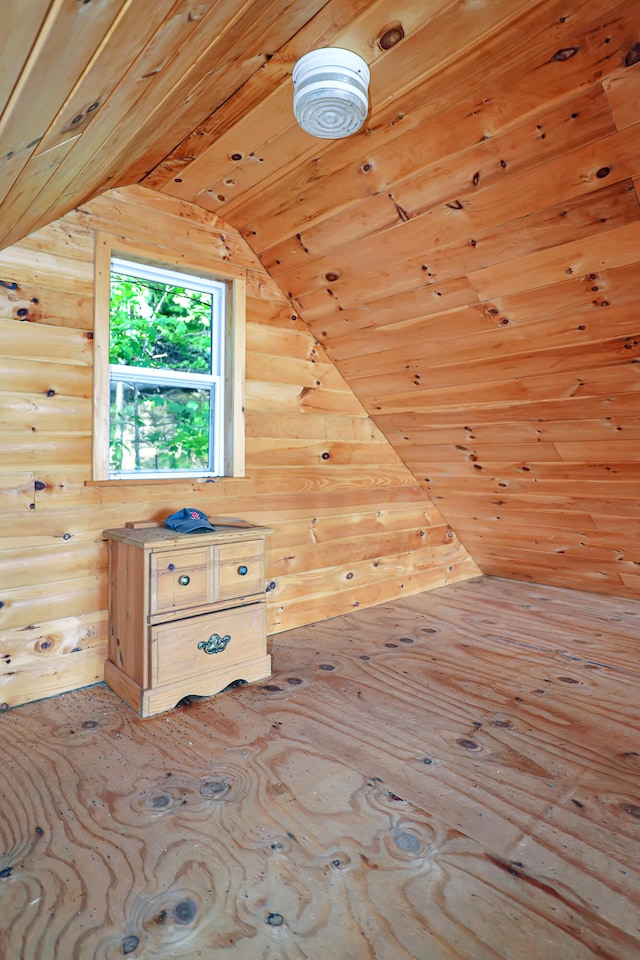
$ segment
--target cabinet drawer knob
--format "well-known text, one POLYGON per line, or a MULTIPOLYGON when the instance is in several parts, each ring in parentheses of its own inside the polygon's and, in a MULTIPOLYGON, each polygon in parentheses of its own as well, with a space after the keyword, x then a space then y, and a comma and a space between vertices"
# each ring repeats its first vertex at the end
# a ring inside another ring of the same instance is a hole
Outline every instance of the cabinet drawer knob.
POLYGON ((208 640, 200 641, 197 646, 197 650, 203 650, 207 654, 215 654, 224 651, 231 640, 231 636, 226 634, 223 638, 218 633, 213 633, 208 640))
POLYGON ((248 567, 245 565, 240 565, 238 569, 238 574, 241 576, 245 576, 248 572, 248 567))
POLYGON ((190 582, 190 577, 187 575, 181 575, 179 579, 179 584, 185 586, 189 584, 190 582))

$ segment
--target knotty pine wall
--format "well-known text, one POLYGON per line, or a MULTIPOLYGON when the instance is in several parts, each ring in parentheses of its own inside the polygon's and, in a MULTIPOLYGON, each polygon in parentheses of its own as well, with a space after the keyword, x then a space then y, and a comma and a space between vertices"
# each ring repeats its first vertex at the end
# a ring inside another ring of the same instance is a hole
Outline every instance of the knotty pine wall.
POLYGON ((371 48, 372 31, 354 18, 354 31, 371 63, 371 111, 363 131, 338 143, 319 142, 295 129, 290 115, 256 101, 221 138, 215 120, 204 124, 144 181, 167 194, 203 205, 236 226, 284 292, 289 295, 354 392, 486 573, 637 598, 640 592, 640 9, 637 0, 490 2, 451 3, 430 23, 431 4, 401 3, 393 11, 403 22, 406 37, 386 54, 371 48))
POLYGON ((111 192, 0 253, 0 602, 0 703, 10 706, 102 680, 107 628, 107 551, 101 532, 130 520, 158 519, 183 506, 194 505, 209 514, 242 516, 275 529, 267 541, 268 627, 270 634, 478 574, 477 567, 298 317, 242 239, 213 214, 186 203, 136 187, 111 192), (247 478, 206 483, 184 480, 91 485, 94 237, 97 230, 158 251, 178 251, 186 264, 235 265, 247 278, 247 375, 246 398, 247 478))

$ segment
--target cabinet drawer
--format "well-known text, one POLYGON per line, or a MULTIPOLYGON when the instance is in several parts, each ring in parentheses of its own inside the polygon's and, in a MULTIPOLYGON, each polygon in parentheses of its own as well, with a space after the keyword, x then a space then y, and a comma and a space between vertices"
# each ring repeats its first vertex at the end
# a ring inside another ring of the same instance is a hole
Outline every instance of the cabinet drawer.
POLYGON ((191 549, 152 553, 150 560, 150 613, 154 614, 195 607, 211 602, 213 598, 213 562, 212 549, 205 547, 195 547, 191 549))
POLYGON ((195 676, 201 676, 242 661, 266 654, 266 643, 264 602, 244 606, 176 621, 151 628, 151 685, 156 686, 195 676), (207 648, 212 651, 229 637, 224 650, 207 653, 207 648))
POLYGON ((263 542, 261 541, 223 544, 218 547, 218 587, 220 599, 230 599, 264 592, 263 542))

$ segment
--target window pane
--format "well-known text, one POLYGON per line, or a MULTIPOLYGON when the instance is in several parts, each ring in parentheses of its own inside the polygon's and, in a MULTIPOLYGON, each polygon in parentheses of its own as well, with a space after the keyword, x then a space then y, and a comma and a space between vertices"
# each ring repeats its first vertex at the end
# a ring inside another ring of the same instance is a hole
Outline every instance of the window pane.
POLYGON ((110 363, 157 369, 161 368, 200 373, 212 373, 212 294, 151 280, 111 273, 111 312, 110 363))
POLYGON ((112 382, 110 410, 110 471, 211 470, 209 448, 210 400, 211 394, 208 389, 168 386, 126 382, 112 382))

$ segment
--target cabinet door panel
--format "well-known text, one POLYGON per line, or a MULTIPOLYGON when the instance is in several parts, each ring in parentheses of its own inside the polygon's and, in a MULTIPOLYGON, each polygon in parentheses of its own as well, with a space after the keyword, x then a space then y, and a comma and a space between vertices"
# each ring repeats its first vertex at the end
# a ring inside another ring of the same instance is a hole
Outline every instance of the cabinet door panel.
POLYGON ((171 622, 151 628, 152 686, 157 686, 185 678, 200 676, 234 664, 266 654, 264 603, 257 603, 218 612, 171 622), (223 650, 213 652, 219 645, 225 645, 223 650))
POLYGON ((220 599, 230 599, 264 592, 263 540, 240 543, 221 544, 218 548, 218 586, 220 599))
POLYGON ((150 614, 155 614, 196 607, 213 601, 213 555, 211 547, 195 547, 191 549, 179 549, 151 554, 150 573, 150 614))

